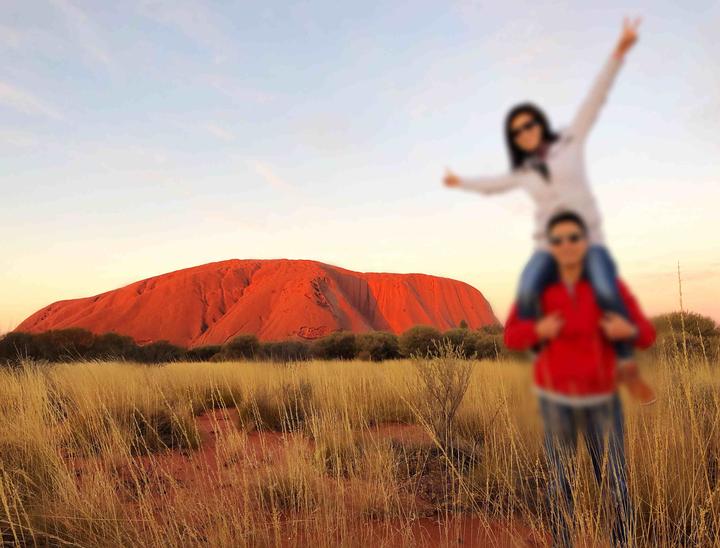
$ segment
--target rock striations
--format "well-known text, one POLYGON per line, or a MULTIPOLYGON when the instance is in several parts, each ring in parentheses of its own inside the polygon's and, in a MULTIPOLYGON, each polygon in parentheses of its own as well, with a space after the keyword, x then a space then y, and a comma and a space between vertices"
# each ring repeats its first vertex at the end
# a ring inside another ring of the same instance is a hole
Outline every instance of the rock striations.
POLYGON ((114 332, 133 337, 140 345, 162 339, 186 347, 223 343, 239 333, 255 333, 260 340, 314 339, 339 330, 358 332, 384 330, 399 333, 416 324, 432 325, 441 330, 457 326, 464 319, 471 329, 498 322, 491 307, 480 291, 462 281, 422 274, 360 273, 312 260, 246 260, 232 259, 179 270, 145 279, 95 296, 55 302, 34 313, 20 324, 14 331, 36 332, 72 327, 81 327, 96 333, 114 332))

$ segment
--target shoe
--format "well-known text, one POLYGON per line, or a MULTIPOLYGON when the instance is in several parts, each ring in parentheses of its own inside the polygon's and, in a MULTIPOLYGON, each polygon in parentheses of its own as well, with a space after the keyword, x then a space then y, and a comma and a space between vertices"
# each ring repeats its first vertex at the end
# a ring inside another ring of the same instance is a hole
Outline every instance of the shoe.
POLYGON ((656 400, 656 396, 654 390, 640 377, 638 368, 636 362, 631 362, 618 367, 618 379, 619 383, 625 384, 631 396, 643 406, 652 405, 656 400))

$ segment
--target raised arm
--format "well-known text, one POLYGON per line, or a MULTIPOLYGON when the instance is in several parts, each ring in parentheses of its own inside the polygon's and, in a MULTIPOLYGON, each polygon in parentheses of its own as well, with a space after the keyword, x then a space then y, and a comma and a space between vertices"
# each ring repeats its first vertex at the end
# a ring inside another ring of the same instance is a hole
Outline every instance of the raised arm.
POLYGON ((639 18, 634 22, 630 22, 625 18, 622 33, 616 46, 604 62, 589 91, 577 111, 570 125, 570 134, 576 139, 581 141, 585 139, 595 123, 599 113, 606 101, 610 90, 620 69, 624 63, 624 56, 637 39, 636 29, 639 24, 639 18))
POLYGON ((576 113, 570 125, 570 134, 577 140, 584 140, 587 136, 594 124, 602 107, 606 101, 607 96, 618 72, 623 63, 623 59, 619 57, 615 51, 606 60, 600 72, 596 77, 592 86, 576 113))

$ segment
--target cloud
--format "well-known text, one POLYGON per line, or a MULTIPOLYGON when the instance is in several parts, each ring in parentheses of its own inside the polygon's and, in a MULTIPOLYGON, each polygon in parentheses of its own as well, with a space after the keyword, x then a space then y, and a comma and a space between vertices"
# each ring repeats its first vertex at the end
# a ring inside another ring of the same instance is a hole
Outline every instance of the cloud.
POLYGON ((54 33, 48 30, 35 27, 12 27, 4 24, 0 24, 0 49, 9 50, 26 54, 36 52, 46 57, 52 58, 57 56, 65 50, 65 45, 60 38, 58 33, 54 33))
POLYGON ((347 113, 341 113, 317 111, 295 116, 287 120, 285 126, 289 131, 293 131, 304 144, 326 153, 345 153, 353 147, 361 145, 360 136, 355 129, 354 120, 347 113))
POLYGON ((18 30, 4 25, 0 25, 0 46, 6 47, 12 49, 19 49, 23 41, 23 37, 22 33, 18 30))
POLYGON ((138 11, 142 16, 167 26, 173 27, 203 49, 210 50, 214 55, 212 60, 216 63, 220 63, 236 51, 232 42, 221 29, 222 24, 218 17, 202 3, 191 0, 142 0, 138 6, 138 11))
POLYGON ((50 0, 50 2, 57 10, 61 12, 65 20, 77 42, 93 59, 107 66, 111 66, 111 58, 100 35, 94 22, 88 17, 86 13, 75 5, 69 0, 50 0))
POLYGON ((54 119, 59 120, 63 119, 63 115, 50 105, 29 93, 11 85, 0 81, 0 103, 21 112, 29 114, 45 116, 54 119))
POLYGON ((266 164, 257 161, 253 163, 254 171, 259 175, 272 187, 285 192, 296 193, 296 190, 294 186, 288 183, 283 179, 277 175, 272 167, 266 164))
POLYGON ((205 130, 217 138, 223 141, 231 142, 235 141, 235 136, 232 132, 216 123, 212 122, 208 122, 203 126, 205 130))
POLYGON ((30 134, 13 130, 6 130, 0 129, 0 144, 20 148, 27 148, 35 146, 37 143, 36 137, 30 134))
POLYGON ((251 88, 241 83, 236 82, 224 75, 208 75, 206 80, 210 86, 226 96, 243 103, 267 104, 276 99, 274 95, 264 91, 251 88))

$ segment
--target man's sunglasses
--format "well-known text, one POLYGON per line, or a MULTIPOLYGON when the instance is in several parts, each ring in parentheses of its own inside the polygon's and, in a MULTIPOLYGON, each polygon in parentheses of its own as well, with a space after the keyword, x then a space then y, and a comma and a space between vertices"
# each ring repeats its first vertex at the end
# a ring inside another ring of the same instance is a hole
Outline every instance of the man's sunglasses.
POLYGON ((562 244, 566 240, 571 243, 577 243, 585 237, 581 233, 577 232, 569 234, 565 236, 554 236, 549 238, 550 243, 554 246, 558 246, 562 244))
POLYGON ((536 119, 532 119, 527 122, 511 130, 511 134, 513 138, 514 138, 521 134, 523 131, 532 129, 532 128, 539 123, 536 119))

